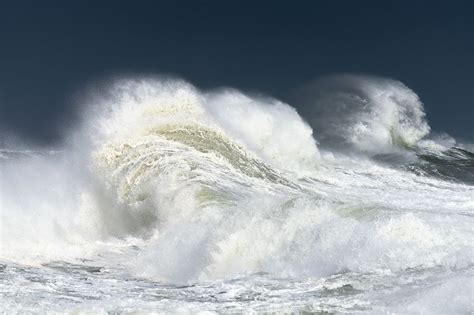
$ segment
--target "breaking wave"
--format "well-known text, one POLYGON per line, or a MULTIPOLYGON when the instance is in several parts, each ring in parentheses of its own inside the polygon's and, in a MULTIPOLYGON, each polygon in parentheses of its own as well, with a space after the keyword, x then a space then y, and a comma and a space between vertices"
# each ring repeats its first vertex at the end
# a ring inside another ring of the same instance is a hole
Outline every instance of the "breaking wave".
POLYGON ((308 123, 289 105, 268 97, 247 95, 231 89, 202 92, 185 81, 165 79, 134 79, 117 81, 105 93, 89 99, 81 127, 67 138, 71 144, 48 154, 36 154, 11 150, 1 150, 2 183, 0 190, 2 201, 1 222, 2 260, 24 264, 72 261, 80 257, 104 262, 109 268, 116 260, 133 276, 173 283, 227 279, 240 275, 264 272, 281 277, 327 277, 355 273, 371 282, 360 284, 360 291, 387 279, 388 274, 400 276, 415 269, 429 279, 437 277, 439 270, 449 269, 458 277, 472 273, 474 236, 472 230, 474 205, 473 154, 465 149, 447 147, 440 141, 426 137, 429 131, 422 105, 415 93, 398 81, 365 77, 343 76, 305 90, 300 98, 312 106, 301 112, 308 123), (410 158, 392 164, 393 155, 405 151, 410 158), (353 154, 370 153, 371 159, 353 154))
POLYGON ((401 82, 383 78, 352 75, 339 75, 316 81, 301 89, 296 98, 296 102, 302 105, 302 114, 310 123, 322 145, 333 149, 352 150, 374 154, 392 152, 401 147, 413 147, 424 137, 429 134, 430 128, 425 118, 423 106, 418 96, 401 82))

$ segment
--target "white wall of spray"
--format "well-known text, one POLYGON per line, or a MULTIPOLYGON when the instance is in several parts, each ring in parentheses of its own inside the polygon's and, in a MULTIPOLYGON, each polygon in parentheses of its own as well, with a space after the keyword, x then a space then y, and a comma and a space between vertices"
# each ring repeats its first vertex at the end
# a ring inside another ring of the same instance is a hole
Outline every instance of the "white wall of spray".
MULTIPOLYGON (((319 154, 310 129, 291 107, 275 100, 245 95, 235 90, 201 92, 185 81, 165 79, 132 79, 118 81, 103 94, 89 101, 91 107, 85 111, 83 125, 73 137, 76 146, 63 150, 64 161, 76 156, 77 162, 60 164, 54 159, 40 160, 47 165, 26 162, 29 175, 19 175, 26 179, 17 189, 35 191, 28 176, 44 179, 43 184, 60 192, 54 200, 33 192, 20 204, 11 190, 2 188, 1 194, 10 196, 7 210, 2 212, 2 232, 14 251, 19 229, 33 232, 22 236, 30 243, 20 248, 24 255, 47 255, 46 259, 83 256, 83 252, 107 246, 113 249, 132 236, 149 238, 136 260, 130 261, 130 269, 138 275, 172 281, 183 281, 229 277, 241 273, 265 270, 283 275, 325 275, 344 270, 372 271, 379 269, 396 271, 418 266, 432 267, 442 264, 452 267, 464 266, 472 261, 468 250, 471 239, 470 221, 453 216, 447 221, 446 216, 455 211, 466 212, 472 208, 472 189, 465 186, 439 182, 434 179, 424 179, 367 162, 351 161, 350 165, 341 162, 334 168, 322 164, 318 170, 319 154), (234 167, 216 148, 206 146, 200 151, 196 149, 206 140, 236 144, 235 150, 248 164, 264 161, 292 185, 251 176, 234 167), (163 138, 163 128, 182 129, 191 125, 212 131, 212 138, 197 138, 193 145, 163 138), (352 212, 364 212, 368 206, 385 213, 376 220, 344 214, 344 207, 353 208, 352 212), (303 189, 295 175, 312 173, 315 180, 303 189), (445 224, 459 227, 455 232, 446 228, 445 224), (45 243, 55 245, 46 251, 41 247, 45 243), (40 219, 32 223, 31 214, 40 219), (50 168, 56 176, 47 175, 50 168), (433 214, 438 211, 443 220, 433 214), (71 169, 80 164, 77 172, 71 169), (396 209, 392 217, 389 209, 396 209), (448 190, 450 199, 443 195, 448 190), (25 214, 19 220, 17 213, 25 214)), ((360 114, 376 137, 364 132, 353 144, 357 150, 375 150, 377 143, 382 148, 391 148, 395 145, 388 137, 387 128, 394 119, 399 129, 405 122, 411 131, 396 130, 404 139, 417 138, 426 131, 416 126, 417 118, 424 124, 422 112, 413 110, 415 118, 400 119, 404 110, 394 109, 400 102, 384 103, 388 97, 376 93, 378 89, 374 87, 373 104, 360 114)), ((352 114, 344 118, 350 125, 355 119, 352 114)), ((23 167, 15 163, 10 176, 16 176, 14 169, 23 167)), ((410 104, 418 98, 407 96, 410 104)), ((334 118, 336 128, 343 122, 334 118)))

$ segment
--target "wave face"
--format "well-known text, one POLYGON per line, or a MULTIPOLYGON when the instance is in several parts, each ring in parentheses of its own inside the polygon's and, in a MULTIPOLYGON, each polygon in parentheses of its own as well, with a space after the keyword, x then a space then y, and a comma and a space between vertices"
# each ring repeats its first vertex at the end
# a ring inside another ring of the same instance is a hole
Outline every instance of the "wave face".
POLYGON ((243 312, 255 311, 364 312, 466 312, 472 309, 471 295, 474 267, 474 221, 473 153, 426 136, 430 133, 421 102, 413 91, 396 81, 372 78, 344 77, 331 82, 331 88, 338 82, 345 93, 311 99, 316 105, 304 116, 312 128, 288 105, 272 98, 247 95, 232 89, 203 92, 183 81, 164 79, 134 79, 117 81, 106 92, 89 100, 82 124, 68 139, 71 145, 49 152, 2 150, 0 156, 2 179, 0 194, 2 199, 0 272, 5 290, 5 308, 18 311, 33 310, 38 303, 46 311, 112 311, 137 310, 243 312), (20 304, 13 298, 28 282, 20 304))

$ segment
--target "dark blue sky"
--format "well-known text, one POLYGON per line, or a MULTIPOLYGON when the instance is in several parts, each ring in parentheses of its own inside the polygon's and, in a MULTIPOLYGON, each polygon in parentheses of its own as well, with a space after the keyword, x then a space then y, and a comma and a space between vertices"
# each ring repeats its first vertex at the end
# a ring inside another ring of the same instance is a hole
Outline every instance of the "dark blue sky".
POLYGON ((474 141, 474 1, 288 1, 277 3, 273 1, 53 1, 17 1, 1 1, 0 8, 0 125, 32 140, 45 143, 58 141, 65 121, 74 120, 73 97, 92 81, 125 73, 156 74, 165 73, 178 75, 203 88, 225 85, 264 92, 285 100, 293 89, 320 76, 338 73, 365 73, 398 79, 414 90, 424 102, 430 124, 437 131, 444 131, 456 137, 474 141))

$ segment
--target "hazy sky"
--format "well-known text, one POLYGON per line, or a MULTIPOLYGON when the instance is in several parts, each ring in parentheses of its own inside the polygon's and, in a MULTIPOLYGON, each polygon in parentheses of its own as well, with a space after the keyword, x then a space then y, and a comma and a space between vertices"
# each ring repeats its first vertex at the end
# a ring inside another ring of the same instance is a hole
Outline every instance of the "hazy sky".
POLYGON ((0 125, 31 140, 47 143, 59 140, 66 121, 73 121, 73 99, 90 81, 109 78, 119 74, 175 74, 190 81, 199 87, 229 86, 263 92, 284 99, 293 89, 320 76, 338 73, 364 73, 393 78, 402 81, 419 95, 424 103, 430 124, 435 131, 445 131, 456 137, 474 141, 474 1, 286 1, 278 3, 270 1, 22 1, 1 1, 0 8, 0 125))

